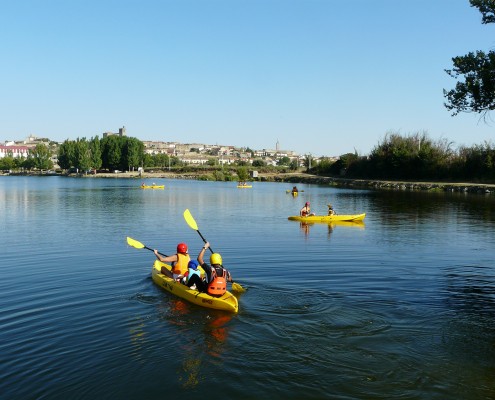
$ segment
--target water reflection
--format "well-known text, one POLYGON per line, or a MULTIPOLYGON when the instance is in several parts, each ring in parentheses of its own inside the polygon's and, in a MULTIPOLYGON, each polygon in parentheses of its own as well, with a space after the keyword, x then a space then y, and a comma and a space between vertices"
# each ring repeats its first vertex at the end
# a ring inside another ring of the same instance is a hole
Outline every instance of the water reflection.
POLYGON ((365 229, 365 225, 363 221, 344 221, 322 222, 318 221, 312 222, 305 222, 301 221, 299 224, 301 232, 303 233, 305 237, 309 236, 311 228, 315 225, 326 225, 328 229, 327 233, 329 238, 332 233, 333 233, 336 227, 340 227, 355 228, 363 230, 365 229))
POLYGON ((184 389, 193 389, 205 378, 204 372, 210 362, 221 363, 225 344, 228 338, 230 328, 229 323, 234 315, 220 311, 200 308, 181 299, 171 297, 166 305, 160 304, 160 311, 169 324, 176 329, 174 335, 178 339, 178 348, 181 359, 181 367, 177 372, 179 381, 184 389))

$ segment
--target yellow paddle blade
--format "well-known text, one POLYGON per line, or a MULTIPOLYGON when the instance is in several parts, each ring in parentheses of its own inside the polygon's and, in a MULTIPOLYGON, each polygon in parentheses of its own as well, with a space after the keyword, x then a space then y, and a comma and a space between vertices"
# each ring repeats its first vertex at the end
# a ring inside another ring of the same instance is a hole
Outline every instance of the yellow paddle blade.
POLYGON ((241 292, 241 293, 245 292, 245 290, 241 285, 236 282, 233 282, 232 285, 232 290, 236 292, 241 292))
POLYGON ((183 214, 186 221, 189 226, 193 229, 197 231, 198 229, 196 222, 190 212, 189 209, 186 209, 183 214))
POLYGON ((133 247, 139 249, 141 249, 145 247, 145 245, 140 242, 129 237, 127 237, 127 241, 128 245, 129 245, 133 247))

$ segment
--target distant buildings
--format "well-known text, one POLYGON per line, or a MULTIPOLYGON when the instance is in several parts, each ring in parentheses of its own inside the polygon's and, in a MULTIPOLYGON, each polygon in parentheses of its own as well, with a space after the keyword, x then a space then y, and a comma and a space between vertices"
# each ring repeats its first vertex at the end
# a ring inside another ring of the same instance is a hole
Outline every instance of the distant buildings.
POLYGON ((3 157, 11 156, 15 158, 19 158, 21 157, 25 158, 28 156, 30 148, 28 146, 8 145, 0 145, 0 158, 5 158, 3 157))
POLYGON ((183 163, 197 165, 203 165, 213 158, 217 160, 218 164, 223 165, 233 164, 237 161, 243 161, 250 164, 256 159, 261 159, 268 165, 277 165, 278 160, 283 157, 288 157, 291 161, 296 159, 301 166, 305 157, 297 154, 296 152, 288 150, 279 150, 277 141, 277 149, 266 149, 250 151, 246 151, 246 148, 240 148, 233 146, 212 145, 200 143, 187 143, 152 141, 143 141, 145 148, 144 152, 151 155, 164 154, 177 157, 183 163))
POLYGON ((124 125, 122 128, 119 128, 119 132, 117 133, 112 132, 108 131, 103 133, 103 137, 111 136, 115 135, 120 136, 126 136, 126 129, 124 125))
MULTIPOLYGON (((213 159, 220 165, 229 165, 240 161, 250 165, 256 159, 261 159, 268 165, 277 165, 280 159, 287 157, 291 162, 296 160, 299 166, 303 166, 305 161, 309 157, 306 155, 300 155, 293 151, 289 150, 281 150, 279 142, 277 138, 275 149, 269 149, 253 150, 242 147, 237 147, 230 145, 214 145, 202 143, 187 143, 156 141, 143 141, 145 154, 155 155, 160 154, 176 157, 182 162, 193 165, 201 165, 206 164, 213 159)), ((8 141, 4 145, 0 145, 0 159, 10 154, 14 157, 27 157, 29 153, 29 148, 34 148, 37 144, 42 143, 51 149, 54 154, 52 160, 57 164, 57 158, 58 144, 45 138, 39 138, 33 135, 29 135, 24 141, 8 141)), ((118 133, 108 131, 103 133, 104 138, 112 135, 123 136, 127 136, 125 126, 119 128, 118 133)), ((318 163, 320 159, 310 155, 311 163, 318 163)), ((335 161, 339 157, 330 157, 335 161)))
POLYGON ((50 140, 46 138, 39 138, 33 135, 29 135, 25 140, 17 141, 7 141, 4 145, 0 145, 0 158, 2 158, 10 155, 15 158, 21 157, 25 158, 29 155, 29 150, 35 147, 40 143, 45 145, 49 148, 50 140))

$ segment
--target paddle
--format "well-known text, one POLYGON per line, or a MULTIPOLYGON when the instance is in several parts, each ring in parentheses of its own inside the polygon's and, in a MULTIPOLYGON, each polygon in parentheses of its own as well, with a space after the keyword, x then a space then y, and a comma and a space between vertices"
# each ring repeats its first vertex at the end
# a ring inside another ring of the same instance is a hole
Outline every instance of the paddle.
MULTIPOLYGON (((190 212, 189 209, 186 209, 183 214, 187 224, 194 230, 196 230, 204 242, 205 243, 207 242, 199 230, 196 222, 190 212)), ((245 290, 240 284, 233 281, 232 282, 232 290, 234 291, 241 292, 245 292, 245 290)), ((209 251, 210 250, 212 254, 214 253, 211 247, 209 247, 209 251)))
MULTIPOLYGON (((127 241, 128 245, 137 249, 141 249, 144 248, 153 252, 154 252, 154 249, 152 249, 146 246, 142 243, 132 238, 128 237, 127 236, 127 241)), ((158 254, 163 255, 161 256, 168 257, 165 254, 158 252, 158 254)))

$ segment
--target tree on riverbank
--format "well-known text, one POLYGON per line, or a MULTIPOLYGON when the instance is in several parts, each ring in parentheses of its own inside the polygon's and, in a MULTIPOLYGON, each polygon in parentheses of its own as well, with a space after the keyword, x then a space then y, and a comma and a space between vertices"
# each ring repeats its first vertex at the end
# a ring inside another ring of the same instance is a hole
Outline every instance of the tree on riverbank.
POLYGON ((71 140, 65 140, 60 146, 58 152, 58 162, 60 167, 65 170, 74 169, 85 172, 91 169, 97 170, 101 168, 112 170, 132 170, 142 165, 144 158, 144 144, 136 138, 115 136, 114 135, 100 139, 96 136, 88 141, 85 137, 75 141, 71 140))
POLYGON ((51 153, 49 149, 46 145, 42 144, 37 144, 34 149, 29 150, 29 154, 26 162, 29 163, 25 166, 29 167, 33 167, 40 170, 48 170, 53 168, 53 163, 51 159, 51 153))
POLYGON ((431 140, 426 133, 404 136, 397 133, 388 133, 382 142, 375 146, 369 156, 361 156, 351 153, 341 156, 339 160, 331 165, 320 164, 308 171, 319 175, 344 176, 350 178, 377 179, 420 180, 448 180, 452 181, 467 180, 474 182, 484 181, 489 182, 495 181, 495 147, 488 142, 470 147, 463 146, 456 150, 448 139, 431 140))
MULTIPOLYGON (((483 114, 485 117, 488 112, 495 109, 495 51, 491 50, 487 53, 482 51, 470 52, 466 55, 452 58, 454 68, 445 70, 448 75, 458 80, 454 89, 448 91, 444 89, 444 95, 447 99, 446 108, 451 111, 453 116, 463 112, 474 112, 483 114), (465 81, 461 81, 462 77, 465 81)), ((495 23, 495 2, 492 0, 470 0, 471 7, 477 7, 482 14, 482 24, 495 23)))

